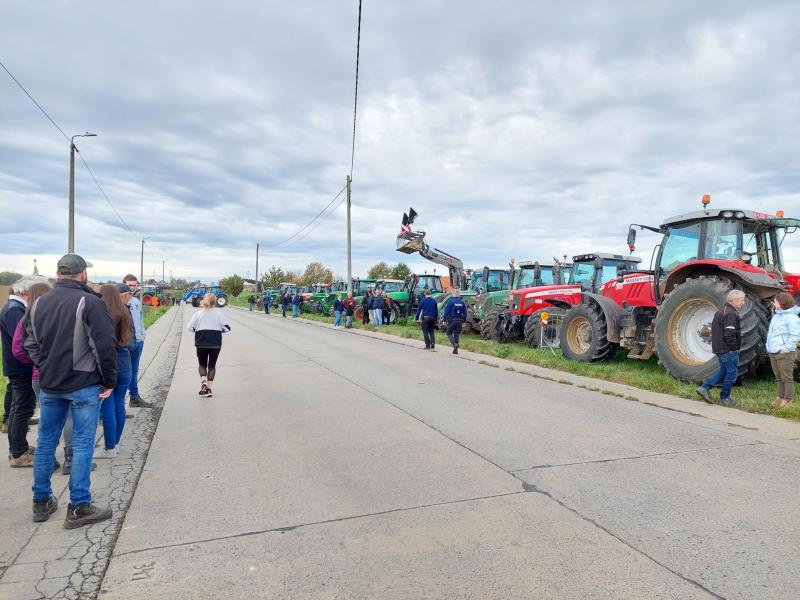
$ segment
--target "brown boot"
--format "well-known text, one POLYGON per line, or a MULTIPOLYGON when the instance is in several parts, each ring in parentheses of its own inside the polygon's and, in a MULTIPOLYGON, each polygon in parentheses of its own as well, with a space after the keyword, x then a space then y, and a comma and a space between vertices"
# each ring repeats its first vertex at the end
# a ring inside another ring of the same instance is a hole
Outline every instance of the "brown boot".
POLYGON ((34 457, 35 447, 29 447, 27 451, 18 457, 16 458, 11 458, 10 463, 11 468, 32 468, 34 463, 34 457))

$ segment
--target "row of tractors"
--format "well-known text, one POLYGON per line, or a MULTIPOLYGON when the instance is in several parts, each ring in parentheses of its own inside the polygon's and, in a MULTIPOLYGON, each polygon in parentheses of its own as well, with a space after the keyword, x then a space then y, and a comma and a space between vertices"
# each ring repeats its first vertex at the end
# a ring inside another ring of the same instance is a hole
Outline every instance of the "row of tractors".
MULTIPOLYGON (((497 342, 524 342, 533 347, 559 347, 566 358, 586 362, 610 360, 622 347, 629 359, 646 360, 655 355, 665 370, 678 379, 699 382, 715 371, 718 365, 711 350, 711 323, 715 312, 724 305, 728 292, 735 289, 744 292, 748 301, 741 311, 742 343, 740 354, 740 375, 751 374, 767 361, 765 342, 771 297, 788 290, 800 302, 800 275, 785 271, 781 248, 784 237, 800 228, 799 219, 785 218, 780 210, 776 215, 736 209, 711 209, 709 196, 703 196, 702 210, 665 219, 659 226, 631 224, 626 241, 631 255, 587 252, 562 261, 510 263, 508 269, 465 270, 459 259, 425 244, 425 232, 412 230, 415 210, 404 216, 401 232, 397 237, 397 250, 420 255, 450 268, 450 282, 456 282, 469 307, 468 329, 497 342), (641 259, 634 256, 637 232, 646 230, 659 236, 648 269, 642 268, 641 259)), ((413 307, 426 284, 441 303, 450 296, 436 283, 414 274, 404 288, 409 299, 405 315, 413 307)))

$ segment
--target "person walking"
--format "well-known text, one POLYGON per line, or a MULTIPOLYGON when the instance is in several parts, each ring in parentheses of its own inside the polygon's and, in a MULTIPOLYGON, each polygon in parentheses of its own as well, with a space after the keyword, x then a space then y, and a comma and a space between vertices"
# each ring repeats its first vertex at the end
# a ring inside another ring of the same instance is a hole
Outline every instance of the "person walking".
POLYGON ((201 309, 194 314, 186 329, 195 333, 195 346, 198 359, 201 384, 199 395, 211 398, 213 394, 212 387, 216 372, 216 365, 222 346, 222 333, 231 331, 231 326, 223 311, 216 307, 217 296, 210 292, 205 294, 201 303, 201 309))
POLYGON ((721 382, 723 387, 720 396, 720 404, 724 406, 733 407, 737 404, 730 398, 731 388, 738 378, 739 351, 741 344, 741 331, 740 318, 738 312, 745 304, 746 300, 745 294, 740 290, 732 290, 727 294, 726 302, 721 309, 716 312, 712 321, 712 352, 716 355, 720 369, 696 389, 696 393, 707 403, 712 403, 710 389, 721 382))
POLYGON ((385 300, 383 295, 382 290, 375 290, 375 295, 373 299, 373 308, 375 319, 375 326, 379 328, 383 323, 383 311, 386 306, 385 300))
POLYGON ((296 319, 299 315, 300 307, 302 300, 299 291, 295 291, 295 292, 291 300, 292 308, 292 317, 296 319))
POLYGON ((139 287, 139 282, 135 275, 129 273, 123 278, 123 282, 127 287, 132 295, 128 303, 128 307, 132 318, 135 335, 135 351, 132 356, 131 365, 131 375, 128 389, 129 401, 130 408, 153 408, 152 403, 145 401, 140 395, 138 387, 138 374, 146 333, 143 318, 143 310, 141 301, 136 297, 139 287))
POLYGON ((272 298, 271 294, 265 291, 263 299, 264 309, 265 315, 269 315, 270 313, 270 306, 272 298))
POLYGON ((287 292, 283 292, 281 295, 281 299, 282 315, 285 319, 288 306, 290 301, 289 296, 287 292))
POLYGON ((247 298, 248 308, 251 313, 253 311, 253 307, 255 303, 255 299, 252 293, 247 298))
POLYGON ((356 304, 352 291, 347 293, 347 297, 343 302, 345 313, 345 329, 352 328, 353 321, 356 304))
POLYGON ((435 350, 435 335, 434 331, 438 316, 438 307, 435 300, 430 296, 431 292, 429 288, 424 288, 423 297, 416 312, 415 321, 421 323, 421 327, 423 334, 426 349, 435 350))
POLYGON ((125 423, 125 396, 130 383, 132 358, 136 345, 131 316, 127 304, 131 296, 130 291, 126 284, 102 286, 100 292, 103 301, 111 317, 114 328, 116 345, 116 365, 117 381, 111 396, 102 402, 101 409, 104 437, 104 449, 96 456, 100 459, 112 459, 118 455, 118 449, 125 423))
POLYGON ((333 306, 334 316, 334 320, 333 327, 338 328, 340 324, 342 315, 343 314, 345 307, 340 293, 334 302, 333 306))
POLYGON ((12 285, 8 302, 0 312, 0 338, 2 342, 2 361, 3 371, 8 379, 7 393, 8 405, 4 407, 5 411, 9 449, 9 465, 13 468, 29 468, 33 466, 35 448, 27 443, 27 434, 30 420, 34 413, 36 405, 36 397, 33 387, 33 365, 18 361, 13 354, 13 338, 18 325, 26 313, 29 302, 29 291, 32 286, 42 281, 42 277, 30 276, 20 279, 12 285))
POLYGON ((64 527, 70 529, 105 520, 112 516, 112 509, 93 505, 90 489, 90 477, 93 450, 101 402, 110 396, 116 384, 116 364, 115 333, 111 319, 101 299, 87 287, 87 263, 80 255, 68 254, 60 258, 57 264, 58 279, 53 290, 38 298, 25 321, 24 349, 41 371, 39 446, 34 455, 33 522, 46 521, 57 509, 57 499, 52 495, 51 477, 54 469, 55 451, 68 411, 73 415, 73 462, 69 480, 70 498, 64 527))
POLYGON ((446 333, 453 347, 452 354, 458 354, 459 342, 463 324, 467 318, 467 307, 465 302, 460 296, 460 291, 455 289, 445 305, 443 316, 443 320, 446 324, 446 333))
POLYGON ((374 304, 376 295, 375 290, 369 288, 367 295, 367 302, 368 322, 375 324, 375 317, 374 304))
POLYGON ((786 407, 793 404, 795 396, 795 384, 793 376, 797 353, 797 347, 800 340, 800 307, 796 306, 794 300, 788 292, 782 292, 773 299, 773 305, 774 313, 770 322, 767 336, 766 347, 773 372, 776 378, 778 389, 778 395, 773 403, 776 408, 786 407))
POLYGON ((370 323, 370 301, 371 293, 368 289, 366 293, 362 299, 362 323, 365 325, 370 323))

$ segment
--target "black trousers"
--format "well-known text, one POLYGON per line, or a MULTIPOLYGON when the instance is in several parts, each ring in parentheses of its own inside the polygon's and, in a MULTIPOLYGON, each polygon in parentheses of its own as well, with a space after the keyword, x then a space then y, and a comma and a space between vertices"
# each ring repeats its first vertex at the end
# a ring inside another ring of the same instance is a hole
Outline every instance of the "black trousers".
POLYGON ((7 423, 12 399, 12 386, 9 378, 7 385, 4 400, 4 411, 2 421, 3 423, 7 423))
POLYGON ((30 419, 34 413, 36 400, 32 385, 32 375, 27 375, 9 377, 9 385, 12 390, 12 397, 7 420, 9 447, 12 457, 16 458, 28 451, 27 434, 30 419))
POLYGON ((426 348, 435 348, 435 333, 436 319, 435 317, 423 316, 421 326, 423 333, 426 348))
POLYGON ((446 333, 450 341, 453 346, 458 346, 463 324, 463 320, 459 319, 453 319, 448 322, 446 333))
POLYGON ((203 377, 207 377, 208 381, 213 381, 215 376, 215 367, 221 348, 200 348, 196 348, 199 365, 199 374, 203 377))

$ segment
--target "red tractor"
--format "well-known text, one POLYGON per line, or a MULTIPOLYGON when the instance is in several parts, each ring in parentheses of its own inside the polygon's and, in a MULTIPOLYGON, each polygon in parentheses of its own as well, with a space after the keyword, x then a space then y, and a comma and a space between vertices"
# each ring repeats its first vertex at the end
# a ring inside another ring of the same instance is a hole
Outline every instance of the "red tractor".
POLYGON ((710 197, 703 196, 704 210, 669 218, 659 227, 631 224, 628 235, 628 245, 633 252, 637 227, 662 234, 663 238, 656 248, 654 269, 636 271, 620 270, 616 279, 603 285, 599 292, 584 292, 580 301, 566 313, 561 326, 561 349, 568 358, 587 362, 610 359, 619 346, 628 349, 628 358, 647 359, 655 353, 664 369, 680 380, 700 382, 716 371, 718 365, 711 351, 711 323, 715 312, 724 305, 728 292, 735 289, 745 292, 746 304, 740 311, 742 338, 739 367, 741 375, 753 373, 766 361, 765 340, 769 317, 769 300, 781 291, 789 291, 797 297, 800 289, 800 275, 785 273, 781 251, 783 237, 800 227, 800 220, 750 211, 708 208, 710 197))
POLYGON ((519 285, 519 273, 515 272, 514 287, 509 298, 509 306, 498 315, 495 339, 505 342, 525 340, 530 347, 537 347, 546 339, 546 345, 554 346, 558 344, 559 322, 566 310, 576 303, 581 303, 581 292, 599 290, 602 283, 616 277, 618 265, 622 264, 629 268, 633 268, 640 262, 639 258, 614 254, 600 253, 590 253, 573 257, 572 266, 560 266, 563 270, 568 270, 569 274, 566 284, 561 282, 558 265, 555 270, 556 274, 550 276, 549 282, 542 277, 536 276, 526 285, 519 285), (542 315, 547 312, 547 327, 542 328, 542 315))

